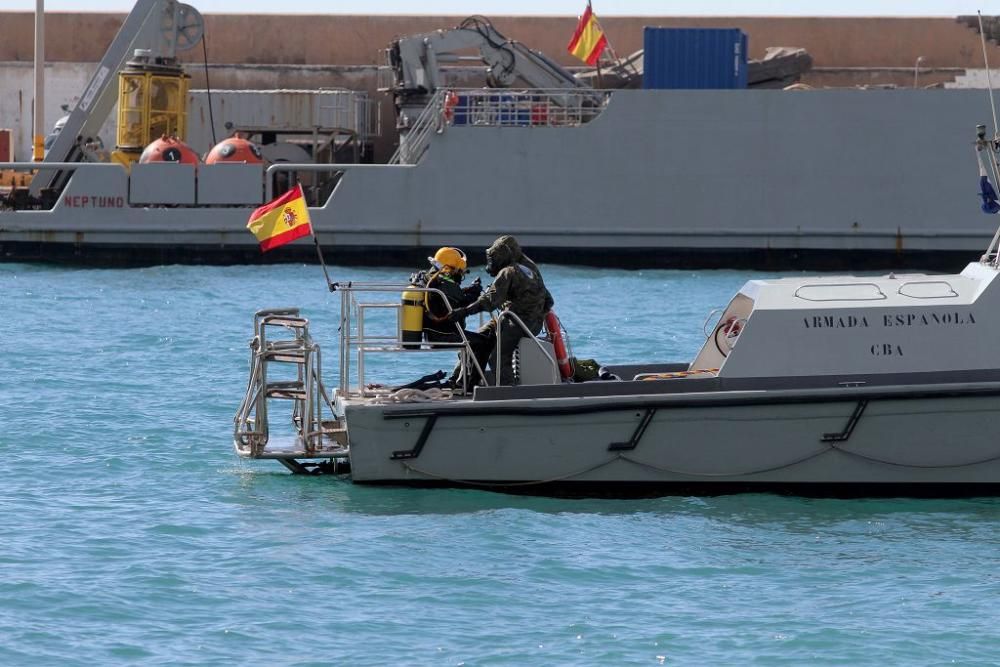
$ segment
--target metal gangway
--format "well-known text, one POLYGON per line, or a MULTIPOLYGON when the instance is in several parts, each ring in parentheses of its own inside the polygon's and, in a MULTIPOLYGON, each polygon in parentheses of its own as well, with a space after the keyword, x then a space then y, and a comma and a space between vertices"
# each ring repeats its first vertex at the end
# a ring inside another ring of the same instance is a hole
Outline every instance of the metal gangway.
POLYGON ((234 446, 240 457, 256 459, 276 459, 292 471, 298 473, 314 472, 317 467, 336 470, 339 462, 346 471, 348 451, 347 431, 343 419, 337 417, 333 404, 322 380, 322 360, 320 346, 311 339, 307 321, 296 308, 258 310, 254 317, 254 336, 250 343, 250 377, 246 393, 234 419, 234 446), (296 436, 282 441, 272 442, 268 417, 268 403, 269 399, 292 400, 292 422, 296 436), (271 364, 291 365, 294 370, 294 379, 271 379, 268 372, 271 364), (327 460, 323 465, 303 463, 299 460, 327 460))

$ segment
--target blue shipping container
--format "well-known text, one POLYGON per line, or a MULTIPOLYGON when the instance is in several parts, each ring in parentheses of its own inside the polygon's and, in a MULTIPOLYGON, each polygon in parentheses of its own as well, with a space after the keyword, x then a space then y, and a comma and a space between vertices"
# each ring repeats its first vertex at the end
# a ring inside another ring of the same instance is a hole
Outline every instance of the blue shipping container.
POLYGON ((747 35, 740 29, 661 28, 646 26, 644 32, 643 87, 647 89, 722 89, 747 88, 747 35))

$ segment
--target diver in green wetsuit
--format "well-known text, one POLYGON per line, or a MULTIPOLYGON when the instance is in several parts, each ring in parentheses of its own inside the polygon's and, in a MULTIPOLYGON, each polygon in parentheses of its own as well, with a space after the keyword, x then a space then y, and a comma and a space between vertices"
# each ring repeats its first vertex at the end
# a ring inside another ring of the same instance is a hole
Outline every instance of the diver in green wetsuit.
MULTIPOLYGON (((546 313, 553 307, 554 301, 545 284, 538 266, 524 254, 515 238, 507 234, 497 239, 487 250, 487 272, 495 279, 486 291, 467 307, 456 309, 451 320, 464 322, 465 316, 488 310, 510 310, 522 320, 532 335, 537 335, 541 331, 546 313)), ((526 335, 520 326, 509 319, 504 319, 497 332, 496 320, 491 320, 477 332, 488 340, 488 345, 482 347, 472 346, 481 365, 488 360, 495 373, 499 369, 500 385, 512 385, 514 381, 512 357, 519 340, 526 335), (496 359, 496 335, 500 337, 500 360, 496 359)))

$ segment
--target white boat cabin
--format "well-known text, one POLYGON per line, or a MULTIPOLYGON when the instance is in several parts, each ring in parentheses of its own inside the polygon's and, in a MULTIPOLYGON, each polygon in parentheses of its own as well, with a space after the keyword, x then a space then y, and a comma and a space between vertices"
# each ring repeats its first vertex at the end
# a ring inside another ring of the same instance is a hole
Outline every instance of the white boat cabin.
POLYGON ((993 265, 972 262, 958 275, 895 274, 876 277, 803 277, 748 281, 731 301, 690 368, 717 371, 718 376, 734 378, 873 374, 969 370, 1000 368, 1000 348, 990 333, 1000 330, 1000 288, 995 285, 998 271, 993 265))

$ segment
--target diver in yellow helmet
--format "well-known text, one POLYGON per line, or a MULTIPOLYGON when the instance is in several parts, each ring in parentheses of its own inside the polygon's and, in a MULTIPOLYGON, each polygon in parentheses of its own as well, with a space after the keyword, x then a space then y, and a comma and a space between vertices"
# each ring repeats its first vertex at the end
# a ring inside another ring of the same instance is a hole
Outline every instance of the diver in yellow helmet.
POLYGON ((451 310, 464 307, 476 301, 482 292, 481 281, 477 280, 464 289, 461 285, 468 268, 466 254, 459 249, 452 247, 442 247, 431 257, 427 257, 431 267, 425 274, 425 285, 430 288, 439 290, 447 301, 450 308, 445 305, 440 294, 428 293, 426 300, 424 327, 425 338, 430 342, 455 342, 461 340, 455 325, 464 328, 464 319, 448 320, 448 315, 451 310))
POLYGON ((442 247, 435 253, 433 257, 427 257, 434 271, 442 272, 452 275, 463 275, 467 270, 467 259, 465 254, 462 250, 452 247, 442 247))
MULTIPOLYGON (((424 286, 441 292, 428 292, 425 301, 423 329, 425 341, 432 343, 452 343, 463 342, 458 330, 465 329, 465 318, 450 318, 450 312, 467 306, 475 302, 484 290, 478 277, 471 285, 463 288, 461 284, 468 270, 468 262, 464 251, 454 247, 442 247, 432 257, 428 257, 429 269, 419 272, 411 277, 411 284, 424 286), (447 307, 442 299, 442 293, 448 302, 447 307)), ((465 330, 465 335, 475 351, 489 343, 478 333, 465 330)), ((454 369, 451 379, 452 386, 457 386, 460 380, 460 364, 454 369)), ((470 378, 470 387, 476 384, 479 378, 470 378)))
POLYGON ((403 291, 402 298, 401 336, 405 348, 419 348, 424 337, 430 342, 443 342, 440 337, 450 338, 449 334, 457 334, 455 326, 443 320, 451 310, 465 303, 464 292, 459 286, 467 268, 467 258, 459 248, 441 247, 433 257, 427 257, 431 268, 411 274, 410 287, 431 287, 434 280, 433 287, 445 293, 452 308, 446 308, 439 294, 413 290, 403 291))

